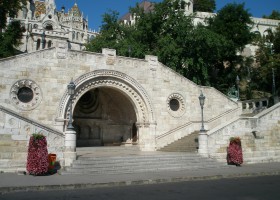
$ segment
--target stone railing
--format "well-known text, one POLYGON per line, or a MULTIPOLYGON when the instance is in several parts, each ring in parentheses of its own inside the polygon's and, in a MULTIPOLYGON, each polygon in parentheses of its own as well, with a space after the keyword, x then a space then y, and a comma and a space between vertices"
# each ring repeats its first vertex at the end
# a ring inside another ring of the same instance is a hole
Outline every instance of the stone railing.
MULTIPOLYGON (((268 134, 271 129, 279 124, 280 116, 280 103, 279 103, 269 108, 264 110, 256 115, 252 117, 247 116, 241 116, 238 118, 234 118, 212 129, 207 132, 208 138, 208 150, 209 156, 215 158, 219 160, 224 161, 226 156, 226 149, 228 145, 229 138, 235 136, 241 137, 243 144, 243 152, 248 159, 247 154, 251 156, 256 156, 251 159, 256 159, 257 163, 257 155, 251 155, 253 151, 257 151, 262 150, 262 146, 263 147, 269 146, 270 149, 279 149, 278 144, 273 146, 268 143, 273 141, 272 137, 268 134), (254 141, 258 139, 263 139, 261 141, 254 141), (264 137, 264 133, 266 136, 264 137), (263 140, 265 138, 267 139, 263 140)), ((272 133, 275 137, 278 134, 272 133)))
MULTIPOLYGON (((16 119, 20 120, 31 126, 32 126, 32 131, 37 132, 41 132, 52 133, 60 137, 64 137, 64 133, 51 127, 46 125, 41 124, 40 122, 36 122, 35 120, 31 119, 28 118, 20 115, 15 112, 0 105, 0 111, 13 117, 16 119)), ((12 120, 11 122, 13 122, 12 120)))
POLYGON ((263 110, 268 108, 269 99, 267 98, 263 98, 259 99, 256 99, 243 101, 241 102, 242 106, 242 114, 248 114, 257 113, 263 110))
MULTIPOLYGON (((163 147, 192 133, 192 132, 200 130, 201 126, 201 122, 199 121, 192 121, 186 123, 167 132, 156 137, 156 144, 157 148, 159 148, 163 147)), ((215 127, 220 124, 225 122, 231 119, 236 118, 238 117, 240 112, 238 107, 227 111, 226 112, 219 115, 206 121, 205 122, 205 127, 208 131, 209 130, 215 127)))

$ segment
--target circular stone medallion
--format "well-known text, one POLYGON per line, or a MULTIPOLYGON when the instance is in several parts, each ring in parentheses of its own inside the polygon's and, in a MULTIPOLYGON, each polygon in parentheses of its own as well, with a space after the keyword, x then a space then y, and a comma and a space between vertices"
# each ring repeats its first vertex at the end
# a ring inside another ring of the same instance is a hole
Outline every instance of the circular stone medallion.
POLYGON ((184 99, 182 95, 177 93, 172 93, 167 99, 167 107, 169 114, 170 114, 174 117, 181 117, 185 112, 185 103, 184 99))
POLYGON ((42 99, 42 94, 41 90, 37 84, 34 81, 25 79, 27 80, 20 80, 15 83, 11 88, 10 93, 10 97, 11 101, 15 106, 21 110, 31 110, 37 107, 40 103, 42 99))

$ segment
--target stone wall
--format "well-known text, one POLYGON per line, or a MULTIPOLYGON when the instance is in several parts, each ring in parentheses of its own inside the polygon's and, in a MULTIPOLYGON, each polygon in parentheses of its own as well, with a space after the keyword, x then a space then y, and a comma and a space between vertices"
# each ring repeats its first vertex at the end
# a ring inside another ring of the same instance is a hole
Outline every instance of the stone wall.
POLYGON ((280 128, 279 124, 280 118, 280 105, 279 103, 268 109, 265 110, 253 117, 237 117, 213 129, 208 132, 208 149, 210 157, 214 157, 221 161, 226 161, 226 150, 228 146, 230 137, 240 137, 241 139, 244 158, 244 163, 256 163, 263 162, 280 161, 280 128))
POLYGON ((202 91, 206 97, 204 109, 205 113, 205 121, 211 122, 223 114, 233 110, 237 113, 238 104, 215 89, 210 87, 203 87, 199 86, 158 62, 157 57, 152 56, 148 56, 143 60, 116 56, 115 50, 107 49, 103 49, 102 54, 70 50, 62 44, 59 48, 54 48, 21 55, 1 60, 0 85, 0 105, 30 119, 35 119, 41 123, 63 132, 67 123, 68 113, 67 107, 69 100, 67 93, 67 85, 72 78, 77 85, 76 92, 73 104, 73 109, 83 94, 92 89, 98 87, 108 87, 120 92, 131 102, 136 114, 139 136, 142 146, 151 150, 155 148, 156 137, 163 135, 179 128, 181 133, 172 140, 191 133, 194 129, 197 130, 201 117, 201 112, 198 97, 202 91), (17 97, 17 91, 22 86, 33 89, 36 96, 31 102, 26 104, 19 101, 17 97), (189 129, 180 129, 188 123, 195 123, 196 127, 189 129), (172 108, 171 101, 174 100, 178 107, 172 108), (139 132, 143 129, 143 133, 139 132))

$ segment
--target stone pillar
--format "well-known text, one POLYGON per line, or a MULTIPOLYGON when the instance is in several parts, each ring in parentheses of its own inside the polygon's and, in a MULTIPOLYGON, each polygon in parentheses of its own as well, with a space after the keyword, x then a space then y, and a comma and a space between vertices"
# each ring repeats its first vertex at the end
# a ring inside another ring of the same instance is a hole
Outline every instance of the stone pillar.
POLYGON ((198 138, 199 146, 198 152, 201 156, 205 157, 209 157, 208 150, 208 136, 206 131, 200 131, 199 134, 198 138))
POLYGON ((156 144, 155 131, 156 125, 154 124, 136 124, 138 128, 138 137, 140 149, 143 151, 155 151, 156 149, 156 144))
POLYGON ((64 159, 64 166, 69 166, 73 163, 74 159, 75 161, 77 156, 76 149, 76 132, 73 130, 67 130, 65 133, 65 142, 64 159))

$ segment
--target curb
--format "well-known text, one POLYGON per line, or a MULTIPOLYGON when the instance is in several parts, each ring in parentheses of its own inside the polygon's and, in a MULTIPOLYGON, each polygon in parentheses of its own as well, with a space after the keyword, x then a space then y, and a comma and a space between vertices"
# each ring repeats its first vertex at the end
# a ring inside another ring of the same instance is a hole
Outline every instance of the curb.
POLYGON ((0 195, 17 192, 41 191, 60 190, 86 189, 106 187, 126 186, 139 185, 158 184, 167 183, 192 181, 215 180, 223 179, 238 178, 255 177, 280 175, 280 171, 276 171, 272 172, 268 172, 250 173, 237 174, 225 175, 201 176, 195 177, 184 177, 156 179, 141 180, 131 181, 121 181, 117 182, 99 183, 84 183, 80 184, 54 185, 28 186, 12 187, 1 187, 0 190, 0 195))

